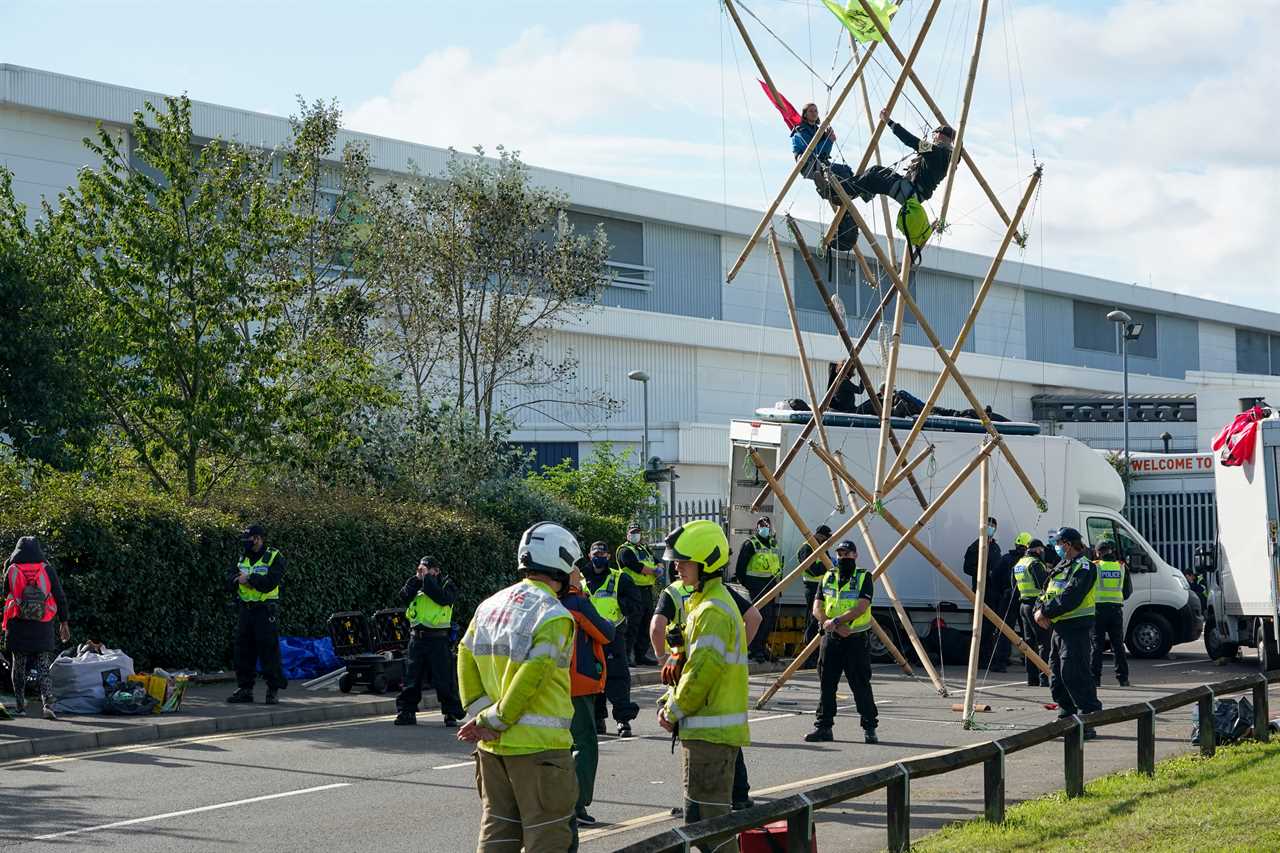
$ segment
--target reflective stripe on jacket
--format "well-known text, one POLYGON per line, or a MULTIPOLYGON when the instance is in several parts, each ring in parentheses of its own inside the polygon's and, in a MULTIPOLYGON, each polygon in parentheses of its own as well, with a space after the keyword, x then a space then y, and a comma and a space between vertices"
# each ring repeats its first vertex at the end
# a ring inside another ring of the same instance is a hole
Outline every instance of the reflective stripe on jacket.
POLYGON ((668 719, 679 723, 679 734, 682 740, 699 740, 733 746, 746 746, 750 740, 747 718, 748 694, 747 647, 744 622, 735 603, 718 578, 703 581, 702 589, 690 597, 685 621, 686 661, 679 682, 666 698, 665 708, 668 719))
POLYGON ((573 617, 544 583, 525 579, 486 599, 477 609, 459 648, 458 664, 459 686, 467 718, 501 733, 496 740, 479 742, 479 748, 499 755, 517 755, 572 747, 570 727, 573 714, 569 673, 574 626, 573 617))
MULTIPOLYGON (((239 570, 247 575, 266 574, 280 552, 274 549, 268 549, 252 563, 247 556, 242 558, 238 565, 239 570)), ((279 599, 279 586, 275 587, 268 591, 261 592, 246 584, 242 584, 237 587, 240 599, 246 602, 258 602, 279 599)))
MULTIPOLYGON (((820 588, 823 604, 823 611, 829 619, 836 619, 854 609, 860 599, 863 582, 868 573, 860 568, 855 568, 848 579, 844 584, 840 584, 838 572, 828 572, 824 577, 820 588)), ((870 629, 872 615, 868 601, 868 607, 847 626, 856 634, 870 629)))

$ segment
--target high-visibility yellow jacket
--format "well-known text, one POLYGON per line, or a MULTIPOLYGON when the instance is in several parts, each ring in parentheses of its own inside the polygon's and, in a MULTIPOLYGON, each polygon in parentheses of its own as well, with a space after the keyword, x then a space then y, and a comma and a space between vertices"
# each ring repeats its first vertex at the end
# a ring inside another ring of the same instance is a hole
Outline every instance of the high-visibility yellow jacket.
POLYGON ((679 682, 666 698, 666 718, 678 723, 681 740, 699 740, 733 746, 744 746, 750 742, 747 718, 748 696, 747 645, 743 620, 735 603, 718 578, 703 581, 702 588, 688 599, 685 623, 686 661, 679 682))
POLYGON ((518 755, 572 747, 570 726, 573 714, 569 672, 574 624, 573 617, 545 583, 525 579, 486 599, 478 608, 459 647, 458 672, 461 697, 469 719, 473 718, 482 726, 501 732, 499 739, 479 742, 479 748, 500 755, 518 755))

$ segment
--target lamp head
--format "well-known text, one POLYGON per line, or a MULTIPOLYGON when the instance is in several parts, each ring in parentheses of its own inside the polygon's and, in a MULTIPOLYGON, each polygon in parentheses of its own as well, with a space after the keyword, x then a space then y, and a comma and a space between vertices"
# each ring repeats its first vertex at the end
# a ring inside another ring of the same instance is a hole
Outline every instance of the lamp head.
POLYGON ((628 373, 628 378, 635 381, 644 382, 649 381, 649 375, 645 372, 641 370, 634 370, 628 373))
POLYGON ((1107 313, 1107 320, 1114 322, 1118 322, 1127 324, 1131 323, 1132 319, 1125 311, 1117 309, 1107 313))

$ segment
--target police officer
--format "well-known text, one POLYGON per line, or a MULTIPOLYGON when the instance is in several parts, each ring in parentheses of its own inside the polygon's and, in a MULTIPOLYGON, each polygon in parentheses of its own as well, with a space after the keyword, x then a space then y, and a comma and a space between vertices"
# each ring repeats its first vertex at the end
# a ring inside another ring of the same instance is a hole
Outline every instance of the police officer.
POLYGON ((400 591, 401 600, 409 603, 405 613, 411 627, 411 637, 408 649, 402 689, 396 700, 397 712, 394 725, 414 725, 425 677, 434 687, 443 712, 445 727, 455 727, 463 712, 456 685, 456 668, 450 646, 453 606, 456 600, 456 590, 450 578, 442 573, 438 563, 434 557, 423 555, 413 576, 408 579, 400 591))
MULTIPOLYGON (((726 814, 730 811, 735 765, 739 749, 749 744, 747 642, 743 619, 723 583, 722 573, 728 561, 728 541, 719 525, 711 520, 694 520, 673 530, 665 539, 664 560, 673 561, 681 580, 695 590, 688 600, 683 632, 688 656, 681 670, 678 682, 660 701, 658 720, 664 730, 678 733, 683 748, 684 822, 692 823, 726 814)), ((735 837, 713 848, 719 853, 735 853, 739 848, 735 837)))
POLYGON ((826 573, 812 610, 824 633, 821 645, 819 668, 821 691, 814 730, 803 738, 809 742, 828 742, 834 740, 832 730, 836 713, 836 694, 841 675, 845 676, 852 690, 867 744, 877 743, 878 714, 871 686, 871 674, 867 635, 871 622, 871 607, 874 585, 870 572, 857 567, 855 543, 845 539, 836 546, 836 569, 826 573))
MULTIPOLYGON (((735 577, 747 590, 753 601, 758 601, 762 594, 776 584, 783 571, 783 562, 769 516, 761 516, 757 521, 754 533, 743 544, 739 552, 735 567, 735 577)), ((776 600, 761 608, 763 621, 761 629, 751 643, 750 656, 753 661, 763 662, 768 659, 767 645, 776 621, 777 604, 776 600)))
MULTIPOLYGON (((806 619, 805 636, 805 647, 819 633, 819 622, 813 617, 813 604, 826 571, 826 565, 820 558, 808 567, 803 574, 806 619)), ((813 532, 813 538, 819 543, 825 543, 831 537, 831 528, 824 524, 817 527, 813 532)), ((797 551, 797 564, 802 563, 811 555, 813 550, 807 541, 797 551)), ((804 668, 814 668, 816 664, 812 655, 804 668)))
POLYGON ((1115 675, 1120 686, 1129 687, 1127 660, 1124 643, 1124 628, 1123 605, 1132 593, 1132 582, 1124 563, 1117 559, 1117 550, 1112 540, 1104 539, 1097 545, 1095 604, 1096 608, 1093 641, 1092 671, 1095 687, 1100 686, 1103 664, 1104 638, 1109 639, 1115 662, 1115 675))
MULTIPOLYGON (((1051 632, 1036 624, 1034 614, 1039 599, 1045 589, 1049 572, 1044 563, 1044 543, 1038 539, 1033 539, 1028 543, 1025 553, 1013 566, 1012 575, 1014 594, 1020 599, 1020 621, 1022 637, 1029 647, 1036 650, 1042 659, 1048 661, 1050 657, 1051 632)), ((1028 658, 1025 662, 1027 686, 1048 686, 1048 679, 1028 658)))
POLYGON ((614 638, 605 646, 606 662, 606 680, 604 693, 595 695, 596 732, 603 735, 608 708, 606 702, 613 706, 613 716, 619 737, 632 737, 631 721, 639 714, 639 706, 631 700, 630 658, 627 637, 627 614, 635 612, 636 592, 630 577, 620 570, 611 568, 607 544, 599 540, 592 544, 588 561, 584 565, 583 578, 585 590, 599 615, 609 620, 615 627, 614 638))
POLYGON ((636 665, 655 665, 658 661, 649 655, 644 632, 655 605, 655 590, 662 572, 657 559, 642 541, 643 529, 637 525, 633 525, 628 529, 626 541, 618 547, 615 555, 617 564, 630 578, 636 589, 636 611, 627 614, 628 642, 636 665))
POLYGON ((483 810, 477 849, 483 850, 561 851, 568 850, 575 840, 574 813, 578 790, 571 748, 572 707, 569 671, 575 620, 557 597, 565 590, 575 561, 582 552, 571 532, 556 524, 542 521, 523 532, 518 548, 518 564, 522 579, 485 600, 478 608, 459 646, 458 677, 468 720, 458 731, 459 740, 478 745, 475 755, 477 780, 483 810))
POLYGON ((278 550, 266 548, 264 526, 254 523, 241 533, 242 558, 229 575, 229 587, 238 593, 238 620, 235 644, 235 668, 238 688, 226 701, 233 703, 252 703, 254 686, 259 660, 263 669, 267 689, 265 704, 278 704, 277 692, 287 686, 282 666, 279 645, 278 614, 279 587, 286 565, 285 557, 278 550))
MULTIPOLYGON (((1100 710, 1101 706, 1091 674, 1092 636, 1095 614, 1095 593, 1096 569, 1086 554, 1082 538, 1078 530, 1064 526, 1058 533, 1057 542, 1062 559, 1052 570, 1034 616, 1036 623, 1043 629, 1053 628, 1050 656, 1051 676, 1050 686, 1053 698, 1058 705, 1060 718, 1100 710)), ((1092 728, 1087 728, 1084 737, 1091 738, 1097 735, 1092 728)))

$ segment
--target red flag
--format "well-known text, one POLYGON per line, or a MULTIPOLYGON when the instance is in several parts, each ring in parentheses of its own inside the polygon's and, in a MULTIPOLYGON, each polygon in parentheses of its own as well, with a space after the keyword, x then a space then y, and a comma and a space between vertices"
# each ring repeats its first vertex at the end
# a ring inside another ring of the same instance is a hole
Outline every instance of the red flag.
POLYGON ((789 130, 794 130, 802 121, 801 116, 790 102, 778 91, 776 100, 769 86, 763 81, 759 81, 761 87, 779 112, 789 130))

